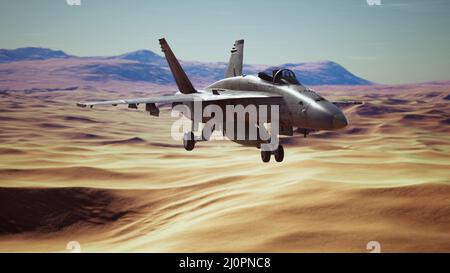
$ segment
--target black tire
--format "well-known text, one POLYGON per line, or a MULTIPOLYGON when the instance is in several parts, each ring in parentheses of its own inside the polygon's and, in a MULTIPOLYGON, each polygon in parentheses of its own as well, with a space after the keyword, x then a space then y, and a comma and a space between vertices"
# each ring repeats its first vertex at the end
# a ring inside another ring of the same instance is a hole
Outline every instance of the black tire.
POLYGON ((261 150, 261 158, 264 163, 266 163, 270 161, 271 156, 271 152, 269 151, 265 151, 261 150))
POLYGON ((277 149, 274 152, 274 156, 276 161, 278 162, 282 162, 284 158, 284 149, 282 145, 279 145, 277 149))
POLYGON ((192 132, 186 132, 183 139, 183 143, 184 147, 187 151, 191 151, 193 150, 195 146, 195 142, 194 135, 192 132))

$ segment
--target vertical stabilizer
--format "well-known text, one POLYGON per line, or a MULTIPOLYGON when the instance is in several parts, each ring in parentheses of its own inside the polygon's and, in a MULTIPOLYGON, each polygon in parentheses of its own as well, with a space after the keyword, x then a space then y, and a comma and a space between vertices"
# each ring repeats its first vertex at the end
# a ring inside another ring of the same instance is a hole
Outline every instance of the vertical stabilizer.
POLYGON ((186 74, 179 63, 171 49, 168 44, 164 38, 158 40, 160 41, 161 48, 164 53, 169 66, 174 77, 179 90, 181 93, 186 94, 196 93, 196 91, 186 74))
POLYGON ((234 44, 233 48, 231 50, 231 54, 227 70, 226 71, 225 78, 233 77, 242 75, 243 63, 244 40, 237 40, 234 44))

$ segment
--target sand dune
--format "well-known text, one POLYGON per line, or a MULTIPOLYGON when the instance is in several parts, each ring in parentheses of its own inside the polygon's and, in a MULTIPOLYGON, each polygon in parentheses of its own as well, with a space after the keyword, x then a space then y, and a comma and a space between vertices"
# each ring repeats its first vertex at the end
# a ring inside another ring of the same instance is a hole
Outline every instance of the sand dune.
POLYGON ((101 190, 81 188, 60 188, 56 189, 50 188, 0 188, 1 206, 2 210, 0 214, 2 224, 0 228, 0 235, 16 234, 26 232, 30 232, 47 233, 60 231, 67 227, 78 224, 85 225, 104 225, 118 220, 132 211, 122 209, 119 203, 124 201, 116 198, 106 190, 101 190))
POLYGON ((379 241, 383 252, 405 251, 410 252, 450 252, 450 136, 448 99, 450 92, 450 84, 431 83, 403 86, 339 87, 319 87, 319 93, 330 99, 362 99, 365 105, 347 107, 346 112, 351 126, 339 132, 316 132, 305 138, 300 134, 284 140, 286 155, 284 163, 261 164, 258 150, 225 141, 201 142, 192 153, 184 151, 180 142, 170 139, 170 128, 172 120, 167 109, 162 109, 160 118, 150 117, 141 109, 137 111, 123 107, 82 109, 73 106, 76 101, 86 98, 122 97, 119 93, 102 90, 78 90, 26 92, 1 92, 0 100, 0 252, 14 251, 63 252, 68 241, 80 241, 83 251, 148 251, 152 252, 197 251, 218 251, 297 252, 324 251, 367 252, 366 245, 369 241, 379 241))

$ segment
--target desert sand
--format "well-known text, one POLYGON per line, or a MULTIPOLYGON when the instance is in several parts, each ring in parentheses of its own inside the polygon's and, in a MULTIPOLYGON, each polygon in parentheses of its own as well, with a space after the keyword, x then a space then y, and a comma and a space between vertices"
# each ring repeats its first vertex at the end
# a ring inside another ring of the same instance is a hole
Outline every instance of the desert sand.
POLYGON ((175 119, 170 117, 170 109, 163 109, 159 118, 149 116, 142 108, 134 110, 119 106, 84 109, 75 106, 76 102, 87 98, 98 99, 144 96, 152 93, 123 93, 91 88, 60 91, 2 91, 0 97, 0 252, 67 252, 66 246, 69 241, 79 241, 82 252, 247 252, 367 252, 367 242, 379 241, 382 252, 450 252, 450 82, 392 86, 342 87, 325 86, 317 88, 319 93, 330 99, 350 99, 363 100, 365 104, 345 109, 350 124, 346 129, 336 132, 316 132, 305 138, 300 134, 285 140, 285 162, 263 164, 258 149, 240 146, 230 141, 201 142, 192 153, 185 151, 180 142, 170 139, 170 126, 175 119))

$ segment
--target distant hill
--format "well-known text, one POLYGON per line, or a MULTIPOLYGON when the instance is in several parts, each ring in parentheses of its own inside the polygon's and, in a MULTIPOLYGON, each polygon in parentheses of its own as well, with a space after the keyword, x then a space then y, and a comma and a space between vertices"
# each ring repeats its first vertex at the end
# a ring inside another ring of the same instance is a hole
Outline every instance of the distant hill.
MULTIPOLYGON (((62 51, 43 48, 29 47, 12 50, 0 49, 0 77, 7 74, 10 79, 14 79, 14 75, 20 75, 20 80, 37 81, 45 77, 54 80, 64 81, 62 77, 94 82, 98 81, 105 82, 112 80, 116 81, 139 82, 152 83, 162 85, 175 84, 164 57, 149 50, 140 50, 117 56, 105 57, 80 57, 69 55, 62 51), (19 61, 34 61, 26 64, 16 63, 19 61)), ((295 72, 300 82, 306 85, 371 85, 370 81, 361 78, 353 74, 337 63, 329 61, 322 62, 296 63, 281 64, 277 66, 291 69, 295 72)), ((227 65, 225 62, 205 62, 185 61, 179 60, 189 77, 200 86, 222 79, 227 65)), ((269 65, 259 65, 245 64, 244 69, 244 74, 256 74, 261 71, 274 67, 269 65)))
POLYGON ((136 51, 130 52, 119 56, 109 57, 113 59, 118 59, 136 61, 142 63, 163 63, 163 61, 165 65, 165 58, 149 50, 140 50, 136 51))
POLYGON ((323 84, 332 85, 368 85, 373 84, 369 81, 361 78, 353 74, 346 69, 342 66, 334 62, 330 61, 322 61, 324 62, 305 63, 289 64, 285 64, 281 66, 293 70, 296 74, 299 79, 304 83, 308 85, 325 85, 323 84))
POLYGON ((60 50, 53 50, 45 48, 33 47, 25 47, 27 48, 9 49, 0 49, 0 63, 5 63, 18 61, 41 60, 46 60, 54 58, 66 58, 71 57, 64 52, 60 50))

